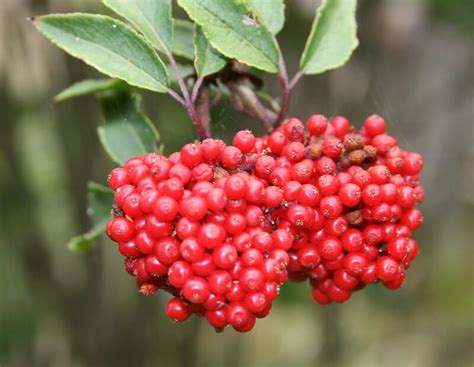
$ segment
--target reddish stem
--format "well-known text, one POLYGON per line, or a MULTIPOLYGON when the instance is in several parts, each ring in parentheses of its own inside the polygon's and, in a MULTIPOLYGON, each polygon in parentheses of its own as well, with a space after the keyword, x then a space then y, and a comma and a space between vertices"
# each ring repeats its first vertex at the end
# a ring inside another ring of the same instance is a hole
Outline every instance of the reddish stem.
POLYGON ((200 140, 203 140, 211 136, 208 128, 207 130, 201 118, 197 112, 195 106, 185 82, 180 71, 176 61, 174 57, 171 53, 168 53, 167 56, 170 63, 174 71, 179 85, 183 96, 183 98, 173 92, 176 95, 170 94, 172 96, 183 104, 187 111, 197 131, 200 140), (182 102, 178 99, 175 97, 179 97, 182 101, 182 102))
POLYGON ((287 114, 290 100, 291 94, 290 95, 291 89, 289 83, 288 75, 285 61, 281 52, 280 53, 279 69, 278 76, 279 80, 281 88, 282 88, 281 107, 277 118, 273 125, 274 128, 277 128, 284 120, 287 114))

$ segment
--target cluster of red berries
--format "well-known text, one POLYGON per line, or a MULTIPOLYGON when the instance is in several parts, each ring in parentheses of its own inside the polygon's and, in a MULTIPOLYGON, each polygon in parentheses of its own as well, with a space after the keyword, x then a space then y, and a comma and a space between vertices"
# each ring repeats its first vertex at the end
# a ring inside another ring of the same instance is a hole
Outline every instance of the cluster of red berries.
POLYGON ((228 146, 222 140, 207 139, 198 144, 187 144, 178 152, 168 157, 153 153, 130 159, 123 167, 114 169, 109 176, 109 185, 115 192, 114 218, 107 224, 107 233, 124 257, 126 270, 137 278, 139 291, 148 296, 161 289, 173 294, 166 307, 167 316, 175 321, 184 321, 193 313, 203 316, 218 330, 230 325, 240 332, 251 330, 256 320, 269 314, 280 285, 288 279, 299 281, 310 279, 313 299, 320 304, 346 301, 354 291, 380 280, 389 290, 399 288, 404 281, 405 271, 418 253, 418 245, 409 235, 421 225, 423 215, 415 207, 423 201, 424 191, 418 182, 423 159, 419 154, 400 150, 395 138, 387 134, 385 121, 379 116, 369 116, 360 131, 356 131, 343 116, 336 116, 328 123, 323 115, 313 115, 307 120, 306 128, 300 120, 292 118, 267 136, 258 139, 249 131, 239 131, 228 146))

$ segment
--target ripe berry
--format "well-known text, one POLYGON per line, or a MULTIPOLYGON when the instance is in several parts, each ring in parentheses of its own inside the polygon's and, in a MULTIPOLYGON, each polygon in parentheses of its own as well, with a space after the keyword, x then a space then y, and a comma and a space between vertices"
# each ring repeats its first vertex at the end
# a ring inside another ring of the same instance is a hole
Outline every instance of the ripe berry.
POLYGON ((203 303, 208 297, 210 293, 209 285, 204 279, 199 277, 193 276, 187 280, 182 289, 182 293, 185 298, 190 302, 196 304, 203 303))
POLYGON ((368 136, 371 137, 382 134, 385 132, 386 126, 385 120, 381 117, 377 115, 372 115, 365 120, 364 125, 364 129, 368 136))
POLYGON ((399 271, 400 264, 392 258, 387 256, 381 256, 376 262, 376 269, 377 277, 384 282, 388 282, 394 280, 397 276, 400 270, 399 271))
POLYGON ((227 272, 223 270, 217 270, 209 276, 208 280, 210 291, 216 294, 220 295, 224 294, 230 290, 232 283, 232 279, 231 275, 227 272))
POLYGON ((234 246, 230 245, 223 245, 213 251, 212 259, 216 266, 222 269, 230 269, 238 259, 238 255, 237 251, 234 246))
POLYGON ((361 200, 362 193, 360 187, 352 183, 347 183, 343 185, 342 185, 339 191, 338 195, 343 205, 349 207, 353 207, 358 205, 361 200))
POLYGON ((306 125, 307 123, 307 129, 311 135, 316 136, 322 135, 325 131, 327 127, 327 119, 322 115, 313 115, 308 118, 306 125))
POLYGON ((179 297, 174 297, 169 300, 166 306, 166 313, 168 317, 172 320, 176 322, 180 322, 184 321, 190 317, 191 313, 190 309, 179 297))
POLYGON ((216 224, 212 223, 206 223, 200 227, 198 234, 198 240, 199 244, 208 249, 213 249, 217 247, 222 244, 226 236, 224 229, 220 226, 216 224))
POLYGON ((241 131, 240 131, 235 135, 233 139, 232 144, 233 145, 239 149, 243 154, 251 152, 255 145, 255 136, 248 130, 243 130, 241 131))
POLYGON ((134 234, 134 227, 131 222, 124 218, 117 217, 113 219, 108 222, 106 231, 108 236, 115 242, 128 242, 133 238, 134 234))

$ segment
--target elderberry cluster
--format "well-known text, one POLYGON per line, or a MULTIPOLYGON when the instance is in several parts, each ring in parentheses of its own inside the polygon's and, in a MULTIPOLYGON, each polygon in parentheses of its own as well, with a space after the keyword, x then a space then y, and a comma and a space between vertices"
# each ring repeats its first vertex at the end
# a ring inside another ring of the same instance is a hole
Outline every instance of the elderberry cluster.
POLYGON ((419 251, 418 243, 409 236, 422 224, 422 213, 415 207, 423 201, 424 191, 418 182, 423 158, 418 154, 400 149, 395 138, 387 134, 385 121, 377 115, 369 116, 360 131, 356 131, 343 116, 336 116, 328 123, 323 115, 313 115, 307 121, 306 128, 300 120, 291 118, 273 132, 261 138, 256 137, 249 131, 239 131, 228 146, 222 140, 207 139, 198 144, 188 144, 168 157, 153 153, 130 159, 123 167, 112 170, 109 176, 109 185, 115 192, 114 218, 107 224, 107 232, 125 258, 125 269, 136 278, 140 292, 150 296, 160 289, 173 294, 166 307, 167 316, 174 321, 184 321, 193 313, 204 317, 218 330, 229 325, 241 332, 252 330, 256 320, 269 314, 280 287, 286 280, 301 281, 309 279, 314 300, 321 304, 345 301, 356 291, 371 283, 381 282, 389 289, 399 288, 403 283, 406 270, 419 251))

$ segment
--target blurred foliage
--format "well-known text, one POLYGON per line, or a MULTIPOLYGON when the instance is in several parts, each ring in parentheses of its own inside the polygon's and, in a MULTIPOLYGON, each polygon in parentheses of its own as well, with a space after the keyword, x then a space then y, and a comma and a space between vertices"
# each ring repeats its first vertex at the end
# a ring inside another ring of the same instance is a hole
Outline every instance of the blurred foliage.
POLYGON ((474 2, 471 0, 456 0, 452 1, 438 0, 430 0, 429 3, 431 14, 435 17, 447 22, 452 26, 460 29, 465 32, 472 33, 474 30, 474 2))
MULTIPOLYGON (((408 273, 406 285, 395 293, 379 287, 369 287, 344 304, 324 307, 312 303, 308 285, 285 284, 280 302, 276 302, 271 317, 260 321, 251 333, 243 335, 227 330, 219 335, 198 319, 177 326, 166 319, 162 310, 167 297, 163 293, 149 299, 138 294, 131 278, 123 269, 122 260, 113 244, 104 238, 90 255, 78 256, 63 246, 72 235, 88 231, 90 223, 86 211, 86 190, 89 179, 105 184, 107 172, 114 166, 101 148, 96 131, 101 119, 99 104, 90 96, 56 105, 49 102, 53 96, 76 80, 99 77, 90 68, 60 52, 39 35, 24 18, 37 14, 78 11, 104 12, 104 8, 94 0, 2 0, 0 19, 0 219, 0 366, 9 366, 235 366, 258 367, 272 366, 387 367, 410 366, 417 367, 472 366, 474 362, 473 300, 474 184, 472 175, 474 164, 472 102, 474 98, 472 36, 456 31, 465 20, 441 22, 432 10, 435 1, 361 1, 358 13, 360 46, 345 68, 321 76, 304 78, 292 97, 291 114, 303 118, 317 111, 327 115, 346 114, 357 127, 367 114, 378 113, 387 118, 390 130, 405 148, 419 151, 425 158, 423 181, 426 188, 425 225, 416 235, 423 251, 408 273)), ((196 136, 184 110, 169 97, 144 94, 144 107, 158 129, 169 154, 196 136)), ((287 0, 287 24, 279 36, 291 70, 296 70, 317 1, 287 0)), ((251 128, 258 134, 262 132, 255 122, 234 112, 225 101, 212 111, 215 135, 227 139, 240 128, 251 128)), ((472 1, 447 1, 465 19, 472 8, 472 1)), ((278 82, 268 79, 267 83, 278 95, 278 82)))

